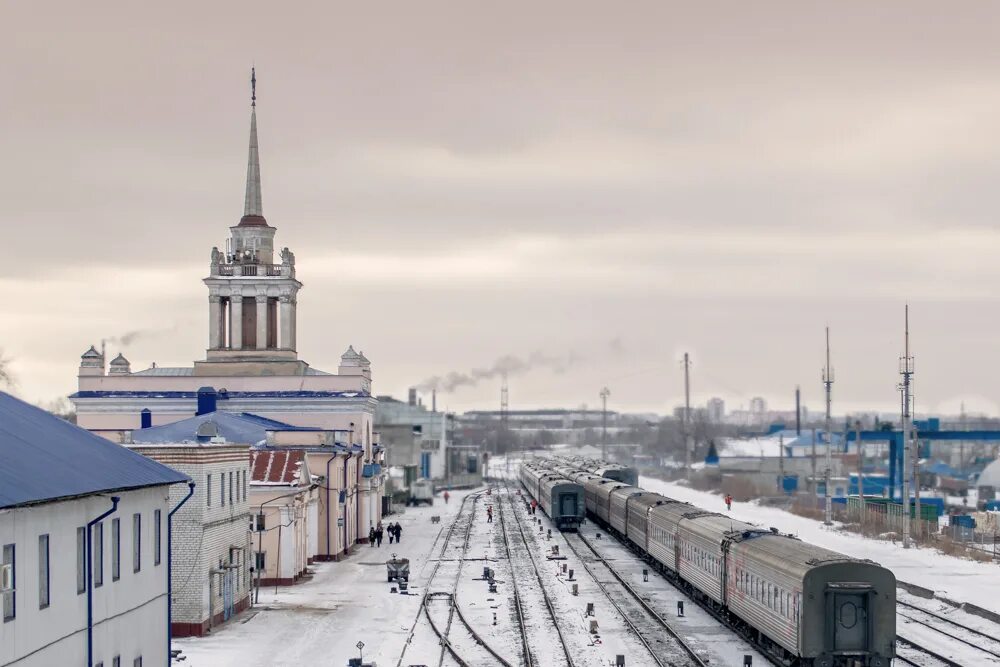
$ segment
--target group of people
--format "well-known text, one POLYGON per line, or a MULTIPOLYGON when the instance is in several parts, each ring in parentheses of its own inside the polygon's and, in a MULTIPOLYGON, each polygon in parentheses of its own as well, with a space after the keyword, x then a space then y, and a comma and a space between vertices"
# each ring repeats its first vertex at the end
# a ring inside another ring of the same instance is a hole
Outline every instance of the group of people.
POLYGON ((395 541, 397 543, 401 542, 402 526, 397 522, 394 524, 390 523, 389 525, 383 528, 383 526, 380 522, 377 527, 371 526, 369 532, 369 542, 372 547, 379 546, 380 548, 385 533, 388 533, 390 545, 395 541))

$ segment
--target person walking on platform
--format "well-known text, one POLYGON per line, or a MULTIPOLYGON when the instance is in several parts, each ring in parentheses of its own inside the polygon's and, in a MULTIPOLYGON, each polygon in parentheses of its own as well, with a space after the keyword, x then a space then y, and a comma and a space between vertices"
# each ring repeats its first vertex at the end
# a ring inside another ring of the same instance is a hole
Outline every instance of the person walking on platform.
POLYGON ((443 498, 447 506, 450 496, 449 491, 445 490, 443 494, 443 498))
POLYGON ((394 527, 391 523, 386 527, 386 531, 388 535, 389 545, 393 544, 395 535, 394 527))
POLYGON ((492 505, 491 505, 487 507, 487 523, 492 523, 493 521, 493 510, 492 505))
POLYGON ((369 542, 371 547, 374 547, 375 545, 376 532, 374 526, 371 526, 369 532, 369 542))
POLYGON ((381 524, 379 524, 375 532, 376 541, 379 548, 383 538, 383 528, 381 524))
POLYGON ((537 506, 537 501, 533 498, 530 505, 530 512, 533 516, 536 512, 537 506))
POLYGON ((727 510, 731 511, 731 507, 733 500, 732 495, 727 493, 724 500, 727 507, 727 510))
POLYGON ((400 524, 396 522, 394 529, 395 536, 397 544, 401 541, 401 536, 402 528, 400 524))

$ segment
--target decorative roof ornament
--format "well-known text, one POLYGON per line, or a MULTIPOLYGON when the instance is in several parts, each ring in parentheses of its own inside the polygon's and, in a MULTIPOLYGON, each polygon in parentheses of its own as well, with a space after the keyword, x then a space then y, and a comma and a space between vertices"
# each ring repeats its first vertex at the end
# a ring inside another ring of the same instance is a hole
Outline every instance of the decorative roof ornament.
POLYGON ((95 358, 101 358, 101 353, 97 351, 93 345, 81 356, 82 359, 95 358))
POLYGON ((262 203, 260 169, 259 151, 256 118, 256 85, 255 68, 252 68, 251 82, 252 88, 252 104, 248 162, 244 213, 239 224, 241 226, 266 226, 267 224, 262 212, 262 203))
POLYGON ((360 355, 354 350, 352 345, 349 345, 349 347, 341 357, 342 361, 357 361, 361 359, 360 355))

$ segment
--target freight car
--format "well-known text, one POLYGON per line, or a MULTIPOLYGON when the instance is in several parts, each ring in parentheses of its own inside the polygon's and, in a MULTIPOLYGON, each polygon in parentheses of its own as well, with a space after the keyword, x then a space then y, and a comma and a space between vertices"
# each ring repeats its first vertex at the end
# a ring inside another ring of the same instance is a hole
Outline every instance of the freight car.
POLYGON ((520 469, 520 480, 531 496, 535 498, 545 514, 549 516, 559 529, 565 531, 576 531, 583 520, 586 512, 583 488, 578 484, 553 470, 532 464, 522 463, 520 469))
POLYGON ((587 511, 706 607, 783 664, 804 667, 887 667, 895 654, 895 578, 892 572, 869 560, 856 559, 806 543, 794 537, 735 520, 729 517, 579 469, 575 473, 564 466, 556 468, 583 486, 587 511))

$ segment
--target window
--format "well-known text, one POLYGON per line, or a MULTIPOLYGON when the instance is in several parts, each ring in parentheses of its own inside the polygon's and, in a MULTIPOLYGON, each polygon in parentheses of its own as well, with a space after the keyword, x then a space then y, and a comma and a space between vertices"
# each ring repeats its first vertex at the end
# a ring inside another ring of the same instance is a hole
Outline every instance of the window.
POLYGON ((234 501, 234 490, 233 477, 233 473, 231 470, 228 475, 229 479, 229 502, 231 506, 234 501))
POLYGON ((113 667, 120 667, 120 656, 115 656, 113 659, 113 664, 112 662, 113 667))
POLYGON ((142 657, 140 656, 134 659, 133 663, 133 667, 142 667, 142 657))
POLYGON ((247 489, 248 491, 247 480, 248 472, 244 469, 241 474, 242 474, 242 482, 243 490, 242 497, 243 501, 247 501, 247 489))
POLYGON ((206 494, 207 506, 211 508, 212 490, 212 473, 207 474, 206 490, 206 494))
POLYGON ((225 507, 225 473, 220 473, 219 477, 220 481, 220 505, 225 507))
POLYGON ((154 565, 159 565, 161 562, 161 510, 154 510, 154 565))
POLYGON ((3 621, 6 622, 13 620, 16 615, 16 575, 15 544, 8 544, 3 546, 2 557, 2 564, 11 566, 11 581, 13 590, 3 594, 3 621))
POLYGON ((112 520, 112 544, 111 548, 112 566, 112 577, 113 581, 119 580, 120 576, 120 520, 116 518, 112 520))
POLYGON ((265 570, 265 558, 266 552, 261 552, 257 551, 259 552, 255 552, 255 568, 259 571, 265 570))
POLYGON ((49 574, 49 534, 44 534, 39 536, 38 547, 38 580, 39 602, 39 608, 43 609, 49 606, 49 585, 50 581, 49 574))
POLYGON ((93 580, 95 588, 103 585, 103 522, 99 522, 93 526, 92 540, 93 556, 92 554, 93 572, 93 580))
POLYGON ((141 513, 133 513, 132 537, 133 555, 133 572, 139 572, 141 568, 141 513))
POLYGON ((77 593, 82 595, 86 590, 86 527, 77 527, 77 593))

